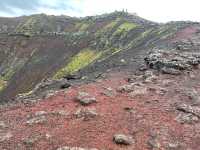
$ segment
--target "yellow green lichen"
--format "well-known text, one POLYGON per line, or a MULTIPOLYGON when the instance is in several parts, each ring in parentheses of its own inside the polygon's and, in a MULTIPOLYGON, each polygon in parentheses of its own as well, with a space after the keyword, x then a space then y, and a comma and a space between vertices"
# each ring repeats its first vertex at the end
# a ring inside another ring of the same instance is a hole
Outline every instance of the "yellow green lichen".
POLYGON ((145 31, 140 35, 143 37, 145 37, 149 35, 153 30, 152 28, 150 29, 149 29, 145 31))
POLYGON ((101 56, 101 52, 97 52, 90 49, 85 49, 83 50, 73 57, 69 63, 68 62, 67 66, 58 71, 55 75, 54 78, 58 79, 63 77, 64 76, 68 74, 72 74, 87 66, 97 59, 101 56))
POLYGON ((116 35, 122 33, 123 31, 127 32, 137 27, 138 25, 134 23, 126 22, 122 24, 121 24, 114 33, 114 35, 116 35))
POLYGON ((83 31, 87 30, 90 24, 86 23, 83 23, 79 22, 75 25, 75 29, 77 29, 79 31, 83 31))
POLYGON ((111 22, 105 26, 104 27, 103 29, 105 30, 114 28, 119 22, 120 20, 120 18, 117 18, 117 19, 111 22))
POLYGON ((99 62, 103 61, 116 54, 122 50, 122 49, 115 48, 112 48, 108 49, 102 52, 101 59, 98 60, 98 62, 99 62))
POLYGON ((23 25, 19 25, 16 29, 16 32, 25 34, 26 35, 31 36, 33 34, 34 30, 33 29, 37 23, 37 19, 33 17, 30 17, 23 25))
POLYGON ((4 80, 7 81, 11 79, 11 78, 14 74, 15 73, 14 70, 10 69, 9 69, 3 77, 4 80))
POLYGON ((0 91, 1 91, 7 86, 7 82, 0 78, 0 91))

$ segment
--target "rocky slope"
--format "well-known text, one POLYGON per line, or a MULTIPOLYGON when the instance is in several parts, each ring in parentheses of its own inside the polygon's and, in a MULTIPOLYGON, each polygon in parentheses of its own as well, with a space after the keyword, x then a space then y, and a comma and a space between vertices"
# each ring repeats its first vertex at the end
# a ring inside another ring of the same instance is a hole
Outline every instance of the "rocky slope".
POLYGON ((0 18, 0 97, 1 101, 0 110, 0 149, 15 150, 90 150, 198 150, 200 146, 200 75, 200 24, 192 22, 172 22, 165 24, 158 24, 124 12, 115 12, 113 13, 99 16, 82 18, 73 18, 65 16, 54 17, 56 16, 37 15, 15 18, 0 18))
POLYGON ((49 94, 46 98, 38 100, 31 100, 21 101, 15 104, 1 106, 0 115, 0 149, 17 150, 37 149, 60 150, 151 150, 199 150, 200 108, 200 77, 199 75, 200 71, 197 64, 192 64, 186 60, 190 59, 191 61, 200 63, 199 58, 186 54, 183 55, 187 58, 184 63, 181 61, 174 62, 175 58, 182 58, 182 54, 170 53, 171 57, 165 53, 159 51, 149 55, 145 59, 146 65, 134 74, 129 72, 114 72, 106 74, 103 79, 99 79, 88 84, 75 85, 69 88, 49 94), (182 66, 188 66, 184 70, 182 66), (171 70, 167 72, 161 69, 171 70), (173 72, 179 72, 178 74, 173 72))
POLYGON ((62 79, 63 77, 70 78, 77 78, 86 80, 101 76, 101 74, 109 70, 123 69, 134 70, 142 63, 143 58, 148 51, 154 48, 159 48, 168 50, 175 49, 182 51, 193 50, 198 50, 199 42, 199 23, 189 22, 172 22, 165 24, 160 24, 152 22, 131 14, 124 12, 114 12, 114 13, 97 16, 81 18, 74 18, 66 16, 48 16, 43 14, 13 18, 0 18, 0 93, 1 102, 15 99, 16 95, 24 93, 31 93, 34 87, 41 82, 47 79, 62 79))

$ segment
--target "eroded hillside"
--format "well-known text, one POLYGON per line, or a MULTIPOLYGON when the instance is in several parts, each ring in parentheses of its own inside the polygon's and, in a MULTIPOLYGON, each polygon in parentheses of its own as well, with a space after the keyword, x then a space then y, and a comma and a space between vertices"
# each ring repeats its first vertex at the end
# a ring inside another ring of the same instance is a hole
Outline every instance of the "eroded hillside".
POLYGON ((13 100, 17 94, 31 92, 37 84, 46 79, 60 79, 69 75, 78 74, 79 79, 90 79, 100 75, 105 72, 111 69, 126 69, 135 70, 142 61, 145 54, 150 50, 154 48, 171 49, 177 49, 184 50, 191 46, 195 48, 194 44, 198 45, 199 24, 191 22, 173 22, 165 24, 161 24, 155 23, 125 12, 116 12, 109 14, 83 18, 73 18, 66 16, 48 16, 43 14, 39 15, 26 16, 17 18, 0 18, 0 66, 0 71, 1 75, 0 79, 1 101, 13 100), (188 36, 187 38, 184 34, 188 36))

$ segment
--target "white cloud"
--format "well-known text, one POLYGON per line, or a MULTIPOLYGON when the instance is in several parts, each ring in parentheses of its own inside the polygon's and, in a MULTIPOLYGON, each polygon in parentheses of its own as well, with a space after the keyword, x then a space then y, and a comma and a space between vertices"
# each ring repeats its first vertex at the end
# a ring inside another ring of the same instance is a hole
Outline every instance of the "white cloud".
POLYGON ((88 15, 92 15, 99 14, 107 12, 111 12, 115 10, 119 10, 126 9, 130 12, 135 12, 140 16, 154 21, 163 22, 174 20, 185 20, 200 21, 200 16, 199 18, 200 10, 198 7, 200 6, 200 1, 198 0, 82 0, 82 8, 81 8, 83 12, 80 16, 88 15))
POLYGON ((38 9, 30 10, 25 10, 14 8, 12 9, 14 13, 12 14, 0 11, 0 16, 12 16, 27 15, 35 13, 43 13, 56 15, 60 15, 62 14, 70 16, 89 16, 106 13, 112 12, 116 10, 121 10, 126 9, 132 13, 136 12, 140 16, 147 19, 158 22, 165 22, 170 21, 183 20, 200 21, 200 16, 199 18, 200 10, 198 7, 200 6, 200 0, 36 0, 40 2, 41 6, 35 7, 38 9))

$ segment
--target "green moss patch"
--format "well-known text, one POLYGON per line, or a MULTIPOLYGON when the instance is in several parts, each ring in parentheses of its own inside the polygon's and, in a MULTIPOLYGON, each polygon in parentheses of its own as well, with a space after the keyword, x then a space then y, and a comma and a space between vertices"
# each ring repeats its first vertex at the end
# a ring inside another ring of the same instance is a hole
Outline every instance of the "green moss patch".
POLYGON ((119 34, 125 31, 126 32, 127 32, 137 27, 139 25, 132 23, 126 22, 122 24, 121 24, 114 33, 114 35, 119 34))
POLYGON ((63 77, 64 76, 68 74, 72 74, 87 66, 97 59, 101 56, 101 52, 97 52, 89 49, 85 49, 83 50, 73 57, 69 63, 68 62, 67 66, 58 71, 55 75, 54 78, 58 79, 63 77))
POLYGON ((88 23, 80 22, 75 25, 75 29, 77 29, 79 31, 85 31, 89 28, 90 24, 88 23))
POLYGON ((111 22, 105 26, 104 27, 103 29, 105 30, 114 28, 119 22, 120 20, 120 18, 117 18, 117 19, 111 22))
POLYGON ((1 91, 7 86, 7 82, 0 78, 0 91, 1 91))

